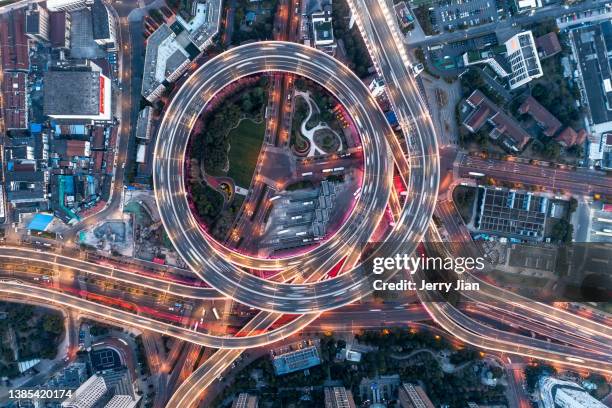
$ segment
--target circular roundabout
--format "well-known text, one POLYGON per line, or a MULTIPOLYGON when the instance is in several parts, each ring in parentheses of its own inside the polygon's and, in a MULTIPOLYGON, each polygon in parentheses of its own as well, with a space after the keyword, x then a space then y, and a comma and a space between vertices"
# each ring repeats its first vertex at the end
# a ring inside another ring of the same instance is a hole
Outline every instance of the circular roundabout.
POLYGON ((248 306, 271 312, 306 314, 320 312, 348 304, 372 292, 372 280, 381 278, 373 274, 361 257, 362 248, 370 241, 386 210, 392 187, 394 167, 408 189, 406 200, 391 231, 379 245, 378 254, 412 253, 428 227, 437 196, 438 166, 436 146, 424 147, 417 127, 409 143, 410 151, 408 156, 389 126, 384 115, 363 83, 343 64, 322 52, 299 44, 282 42, 258 42, 234 48, 208 61, 189 78, 172 100, 161 123, 155 148, 153 178, 159 212, 169 237, 182 258, 201 279, 224 295, 248 306), (225 86, 241 78, 263 72, 279 72, 299 75, 318 83, 334 96, 348 111, 357 127, 362 140, 364 161, 363 188, 349 220, 329 240, 306 253, 280 258, 259 258, 243 254, 221 245, 202 229, 190 210, 185 184, 184 164, 186 149, 193 126, 207 103, 225 86), (262 279, 244 269, 275 271, 282 282, 262 279), (343 261, 347 271, 334 278, 325 279, 328 271, 343 261))

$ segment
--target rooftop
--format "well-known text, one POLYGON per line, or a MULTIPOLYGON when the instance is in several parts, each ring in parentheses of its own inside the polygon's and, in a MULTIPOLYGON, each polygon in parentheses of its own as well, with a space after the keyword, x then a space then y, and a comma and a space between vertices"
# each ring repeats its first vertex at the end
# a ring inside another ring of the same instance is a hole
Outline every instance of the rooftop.
POLYGON ((195 5, 195 14, 191 20, 187 21, 183 19, 180 15, 177 15, 177 19, 188 32, 191 40, 200 50, 203 50, 217 33, 219 28, 222 3, 222 0, 200 0, 195 5))
POLYGON ((109 12, 106 5, 100 0, 95 0, 92 6, 91 11, 92 21, 93 39, 106 39, 110 38, 109 16, 109 12))
POLYGON ((535 39, 536 46, 538 50, 540 58, 544 59, 554 55, 562 51, 557 34, 554 32, 550 32, 546 34, 535 39))
POLYGON ((101 76, 99 72, 75 71, 50 71, 44 74, 44 115, 87 115, 96 116, 100 114, 100 80, 101 76))
POLYGON ((189 61, 189 54, 175 40, 176 36, 167 24, 162 24, 148 39, 146 49, 142 90, 143 95, 148 95, 161 85, 166 78, 174 73, 184 64, 189 61))
POLYGON ((521 114, 528 114, 535 119, 542 128, 545 135, 551 137, 555 135, 562 127, 562 123, 551 113, 534 98, 532 96, 528 96, 520 106, 518 110, 521 114))
POLYGON ((281 375, 306 369, 320 364, 320 358, 316 346, 311 346, 274 357, 273 364, 274 368, 277 375, 281 375))
POLYGON ((69 31, 67 36, 66 34, 67 32, 67 13, 63 11, 49 13, 50 37, 51 46, 55 48, 61 47, 65 47, 67 45, 66 42, 69 41, 69 31))
POLYGON ((4 72, 1 83, 1 88, 3 104, 2 115, 7 129, 24 129, 28 127, 27 119, 28 117, 27 94, 27 75, 22 72, 17 73, 11 72, 4 72))
POLYGON ((609 20, 598 24, 590 25, 574 29, 570 33, 576 51, 580 73, 585 90, 592 119, 595 125, 612 122, 612 74, 608 57, 612 50, 612 24, 609 20))
POLYGON ((464 120, 463 123, 469 130, 476 132, 488 120, 493 127, 490 135, 493 139, 497 139, 503 136, 510 140, 502 140, 503 143, 512 150, 522 150, 529 141, 531 137, 520 125, 517 121, 508 115, 490 100, 479 90, 476 90, 465 100, 473 109, 464 120))
POLYGON ((0 15, 0 56, 3 70, 29 70, 28 39, 25 33, 25 13, 24 9, 19 9, 0 15))

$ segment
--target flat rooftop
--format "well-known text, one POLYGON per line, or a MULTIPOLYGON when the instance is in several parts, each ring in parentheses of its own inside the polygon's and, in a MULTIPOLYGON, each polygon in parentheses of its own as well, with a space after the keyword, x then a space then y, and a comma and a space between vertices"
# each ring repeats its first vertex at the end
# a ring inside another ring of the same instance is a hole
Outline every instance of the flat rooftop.
POLYGON ((45 115, 90 115, 94 116, 100 114, 100 72, 74 71, 50 71, 44 74, 44 104, 43 111, 45 115))
POLYGON ((592 119, 595 125, 612 121, 612 75, 608 56, 612 51, 612 25, 609 20, 601 23, 575 29, 571 31, 571 36, 578 61, 592 119))

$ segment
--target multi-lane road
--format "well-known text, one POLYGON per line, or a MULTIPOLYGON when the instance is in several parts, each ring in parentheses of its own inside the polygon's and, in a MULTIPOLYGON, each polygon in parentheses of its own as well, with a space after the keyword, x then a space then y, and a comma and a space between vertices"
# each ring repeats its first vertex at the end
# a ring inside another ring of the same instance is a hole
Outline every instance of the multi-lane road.
POLYGON ((460 177, 470 177, 469 172, 478 172, 497 180, 532 185, 542 186, 551 191, 566 191, 576 195, 591 195, 597 193, 603 193, 612 191, 612 179, 604 172, 580 168, 575 170, 567 168, 558 168, 519 162, 515 160, 507 160, 487 159, 470 155, 461 155, 455 163, 460 177))
POLYGON ((261 310, 292 313, 314 313, 348 304, 372 292, 372 274, 361 264, 337 278, 306 284, 285 284, 261 279, 241 269, 294 271, 298 266, 301 276, 308 276, 321 270, 329 271, 351 252, 369 240, 385 211, 391 186, 392 164, 396 166, 408 187, 409 197, 401 215, 382 247, 385 253, 403 252, 412 253, 425 231, 436 201, 438 178, 437 146, 431 122, 420 106, 421 99, 407 99, 415 118, 421 118, 429 127, 422 131, 420 122, 415 125, 408 154, 393 134, 383 114, 364 84, 345 66, 325 53, 299 44, 280 42, 259 42, 234 48, 209 61, 190 77, 169 106, 159 130, 166 137, 158 139, 154 156, 154 183, 160 215, 170 238, 185 261, 208 284, 236 301, 261 310), (229 83, 242 77, 265 71, 287 72, 309 78, 325 86, 351 114, 362 136, 364 161, 363 189, 354 208, 351 220, 326 242, 307 253, 283 258, 263 259, 236 252, 217 243, 201 228, 191 213, 185 189, 183 159, 192 126, 208 100, 229 83))

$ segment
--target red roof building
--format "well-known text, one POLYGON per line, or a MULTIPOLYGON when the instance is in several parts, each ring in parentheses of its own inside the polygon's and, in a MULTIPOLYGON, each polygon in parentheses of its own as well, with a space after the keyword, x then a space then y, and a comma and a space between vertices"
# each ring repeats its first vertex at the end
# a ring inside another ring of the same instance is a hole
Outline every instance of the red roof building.
POLYGON ((24 72, 3 72, 1 88, 3 102, 2 107, 2 115, 6 129, 24 129, 28 127, 28 109, 27 76, 24 72))
POLYGON ((28 71, 30 66, 29 62, 28 45, 28 38, 25 33, 25 9, 18 9, 0 16, 0 56, 3 70, 8 71, 17 70, 28 71))
POLYGON ((566 148, 576 145, 582 145, 585 141, 588 135, 585 129, 580 130, 578 133, 571 127, 566 127, 555 139, 560 145, 566 148))
POLYGON ((557 34, 554 32, 550 32, 546 34, 535 39, 536 47, 538 51, 539 58, 544 59, 552 56, 557 54, 562 51, 561 45, 560 45, 557 34))
POLYGON ((499 140, 505 146, 514 151, 521 151, 530 140, 531 136, 521 126, 516 120, 508 115, 490 100, 479 90, 475 90, 466 100, 467 104, 474 108, 463 121, 463 125, 472 132, 477 132, 487 121, 493 128, 489 135, 492 139, 499 140))
POLYGON ((518 110, 521 114, 528 114, 535 120, 542 129, 545 135, 551 137, 555 135, 562 127, 562 123, 533 97, 529 96, 520 106, 518 110))

